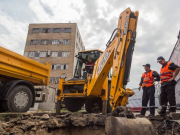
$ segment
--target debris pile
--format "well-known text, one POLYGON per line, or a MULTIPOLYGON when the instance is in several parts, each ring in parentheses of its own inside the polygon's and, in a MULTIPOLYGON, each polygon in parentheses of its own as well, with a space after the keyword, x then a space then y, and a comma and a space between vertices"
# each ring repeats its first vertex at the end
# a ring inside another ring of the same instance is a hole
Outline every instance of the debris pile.
MULTIPOLYGON (((60 134, 67 135, 106 135, 105 130, 105 123, 107 116, 99 114, 92 114, 70 113, 66 113, 56 116, 52 113, 46 114, 48 113, 19 113, 21 114, 13 113, 1 113, 0 116, 0 135, 17 135, 15 134, 22 135, 20 134, 27 135, 31 134, 46 135, 56 135, 60 134)), ((169 116, 160 117, 162 116, 156 116, 152 118, 148 118, 152 123, 155 129, 157 134, 176 135, 180 135, 180 118, 176 119, 168 115, 169 116)))
POLYGON ((163 134, 170 135, 180 135, 180 119, 176 119, 169 115, 163 116, 163 117, 159 115, 158 115, 154 117, 149 119, 152 123, 156 130, 157 134, 161 134, 165 135, 163 134))
POLYGON ((10 113, 6 113, 4 114, 0 114, 0 134, 3 135, 23 134, 27 135, 32 134, 36 134, 41 135, 41 134, 45 135, 58 134, 71 135, 76 134, 86 135, 84 134, 90 135, 94 134, 95 135, 105 135, 105 131, 104 128, 106 116, 102 115, 95 114, 93 115, 88 114, 70 113, 62 114, 64 115, 55 116, 55 114, 48 114, 38 113, 34 114, 30 113, 16 114, 10 113))

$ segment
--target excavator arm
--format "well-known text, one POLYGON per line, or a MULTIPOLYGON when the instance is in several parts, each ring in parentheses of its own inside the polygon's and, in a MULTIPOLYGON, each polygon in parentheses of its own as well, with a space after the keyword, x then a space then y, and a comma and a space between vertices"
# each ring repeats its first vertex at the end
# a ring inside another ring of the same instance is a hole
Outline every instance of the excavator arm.
POLYGON ((96 62, 95 65, 92 77, 89 84, 87 91, 87 96, 94 96, 101 95, 101 92, 103 84, 107 78, 108 74, 112 67, 112 76, 110 94, 110 104, 113 108, 113 109, 118 106, 125 106, 128 102, 128 97, 133 95, 135 93, 131 90, 126 88, 127 83, 129 78, 131 64, 132 56, 134 48, 136 35, 136 30, 139 11, 133 12, 129 9, 131 8, 128 8, 122 12, 119 17, 118 26, 113 32, 111 37, 106 46, 106 49, 96 62))

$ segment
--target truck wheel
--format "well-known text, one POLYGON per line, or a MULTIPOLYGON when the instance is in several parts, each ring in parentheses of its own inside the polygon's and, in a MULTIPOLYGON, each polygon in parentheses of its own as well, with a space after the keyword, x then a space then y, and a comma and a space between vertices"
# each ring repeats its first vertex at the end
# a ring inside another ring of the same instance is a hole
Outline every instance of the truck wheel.
POLYGON ((31 91, 28 87, 21 85, 17 85, 19 86, 14 87, 12 91, 10 93, 8 97, 8 100, 4 101, 2 107, 4 111, 17 112, 27 112, 30 108, 32 104, 33 100, 33 96, 31 91))
POLYGON ((84 103, 84 99, 70 98, 65 98, 64 101, 65 107, 68 111, 72 112, 76 112, 80 110, 81 110, 82 107, 84 103))
POLYGON ((85 108, 88 113, 97 113, 102 112, 102 102, 101 98, 89 98, 85 100, 85 108))

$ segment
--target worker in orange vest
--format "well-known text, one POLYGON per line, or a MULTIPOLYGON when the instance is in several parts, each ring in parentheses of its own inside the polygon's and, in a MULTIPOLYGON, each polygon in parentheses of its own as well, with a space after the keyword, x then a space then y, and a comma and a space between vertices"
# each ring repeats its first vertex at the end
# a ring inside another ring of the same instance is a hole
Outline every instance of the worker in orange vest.
POLYGON ((150 64, 147 64, 143 65, 146 72, 143 73, 141 79, 139 86, 139 90, 141 89, 141 85, 143 90, 142 103, 142 107, 140 115, 135 115, 139 117, 144 117, 147 109, 147 105, 149 100, 150 100, 149 106, 150 108, 150 112, 149 117, 153 117, 155 114, 155 98, 154 93, 155 95, 155 90, 154 81, 159 81, 160 79, 159 74, 157 72, 150 69, 150 64))
POLYGON ((162 108, 159 113, 163 115, 164 114, 166 114, 167 104, 169 101, 170 109, 169 107, 169 112, 176 112, 176 105, 175 90, 175 86, 177 82, 175 80, 176 77, 180 71, 180 67, 172 62, 168 62, 161 56, 157 58, 157 62, 159 62, 162 66, 160 70, 161 87, 160 102, 162 108))

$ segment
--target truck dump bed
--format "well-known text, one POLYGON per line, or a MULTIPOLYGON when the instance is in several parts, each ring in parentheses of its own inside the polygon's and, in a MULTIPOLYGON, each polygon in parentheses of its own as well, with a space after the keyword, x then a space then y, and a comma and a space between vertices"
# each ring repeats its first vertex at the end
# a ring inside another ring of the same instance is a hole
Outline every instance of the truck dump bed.
POLYGON ((48 86, 49 84, 49 79, 50 75, 51 65, 50 63, 46 62, 46 65, 44 65, 31 59, 25 57, 9 50, 2 47, 0 47, 0 81, 2 81, 6 78, 12 78, 16 79, 29 81, 35 85, 44 85, 48 86))

